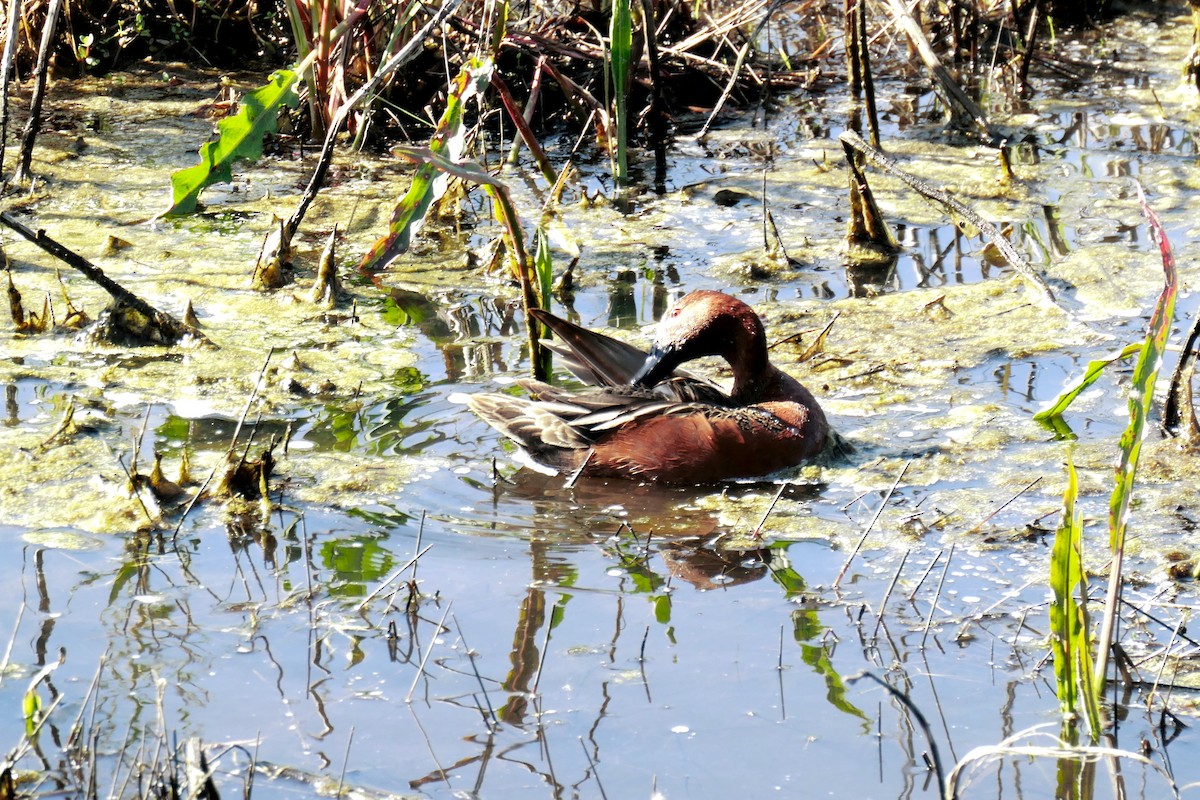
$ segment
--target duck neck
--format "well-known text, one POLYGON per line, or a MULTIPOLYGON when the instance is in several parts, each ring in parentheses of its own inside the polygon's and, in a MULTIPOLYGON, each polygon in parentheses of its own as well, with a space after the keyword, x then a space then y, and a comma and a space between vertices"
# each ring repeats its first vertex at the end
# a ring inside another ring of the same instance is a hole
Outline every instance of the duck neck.
POLYGON ((777 369, 769 362, 765 339, 760 336, 749 342, 744 342, 736 348, 734 357, 726 357, 732 367, 734 380, 731 394, 734 401, 741 404, 753 404, 761 401, 771 393, 771 388, 778 382, 779 374, 777 369))

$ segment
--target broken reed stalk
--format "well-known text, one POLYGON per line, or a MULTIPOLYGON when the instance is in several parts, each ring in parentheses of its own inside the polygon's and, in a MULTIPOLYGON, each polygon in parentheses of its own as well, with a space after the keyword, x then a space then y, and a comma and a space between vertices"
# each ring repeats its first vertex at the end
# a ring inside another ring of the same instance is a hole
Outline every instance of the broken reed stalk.
POLYGON ((352 111, 366 99, 375 96, 390 75, 421 52, 429 35, 455 11, 462 0, 445 0, 433 17, 391 58, 377 69, 372 77, 343 103, 330 123, 317 165, 296 209, 283 226, 281 251, 285 251, 314 199, 322 186, 332 160, 333 149, 338 133, 352 111))
POLYGON ((845 245, 845 254, 850 263, 867 266, 882 266, 894 264, 901 249, 877 204, 863 168, 864 156, 855 150, 848 143, 842 142, 850 174, 849 179, 850 213, 848 218, 845 245))
POLYGON ((1008 240, 999 229, 957 199, 940 189, 898 167, 895 162, 870 146, 859 136, 847 130, 838 137, 842 143, 860 153, 872 164, 886 173, 901 180, 923 196, 937 202, 960 216, 973 226, 1000 251, 1011 267, 1027 281, 1036 292, 1040 300, 1064 311, 1046 280, 1008 240))
POLYGON ((848 81, 851 97, 856 100, 861 100, 863 86, 861 70, 861 63, 857 57, 860 47, 858 40, 859 36, 859 26, 854 22, 861 0, 845 0, 844 19, 844 27, 846 39, 845 51, 846 53, 848 81))
MULTIPOLYGON (((866 0, 848 0, 847 18, 845 23, 848 36, 847 57, 850 64, 850 79, 854 98, 864 100, 868 129, 872 145, 877 148, 881 147, 875 92, 870 62, 868 44, 869 39, 866 24, 866 0)), ((851 127, 861 134, 861 126, 856 108, 852 118, 851 127)))
MULTIPOLYGON (((516 101, 499 73, 494 71, 490 79, 492 88, 496 90, 510 118, 518 130, 519 137, 514 137, 513 148, 510 152, 510 160, 515 162, 517 143, 523 141, 529 149, 544 178, 552 185, 557 182, 558 176, 531 127, 526 116, 532 109, 532 104, 523 111, 518 107, 516 101)), ((535 70, 535 77, 541 74, 535 70)), ((533 96, 531 88, 531 100, 533 96)))
POLYGON ((1187 429, 1183 432, 1187 441, 1194 441, 1200 434, 1200 423, 1198 423, 1192 398, 1191 382, 1197 361, 1197 346, 1200 341, 1200 313, 1194 318, 1181 352, 1180 358, 1172 374, 1168 394, 1163 413, 1163 427, 1173 435, 1178 435, 1184 424, 1185 413, 1187 418, 1187 429))
POLYGON ((1020 64, 1018 80, 1018 90, 1021 95, 1029 94, 1028 74, 1036 47, 1037 38, 1040 26, 1042 7, 1045 0, 1035 0, 1031 9, 1024 44, 1025 49, 1020 64))
POLYGON ((199 330, 177 320, 170 315, 155 308, 110 278, 99 268, 83 257, 46 235, 44 230, 33 231, 17 220, 9 211, 0 212, 0 222, 51 255, 67 264, 101 287, 113 297, 116 306, 127 307, 147 318, 155 330, 161 332, 164 344, 176 344, 187 336, 191 336, 201 343, 211 345, 210 340, 199 330))
POLYGON ((652 0, 641 0, 642 22, 646 50, 648 61, 651 96, 650 106, 646 113, 650 135, 649 140, 654 147, 660 148, 666 144, 667 132, 667 115, 663 105, 662 94, 663 90, 660 72, 660 58, 657 37, 657 27, 652 0))
POLYGON ((41 112, 46 89, 49 59, 53 48, 58 19, 63 5, 63 0, 50 0, 47 10, 34 75, 35 83, 30 103, 29 114, 26 126, 22 136, 18 166, 13 179, 19 183, 29 180, 33 147, 41 124, 41 112))
POLYGON ((982 109, 970 98, 944 66, 934 51, 919 24, 913 16, 904 0, 887 0, 887 4, 897 25, 907 36, 945 94, 956 123, 963 127, 968 127, 961 121, 965 116, 983 133, 989 142, 996 142, 1000 138, 990 126, 982 109))
POLYGON ((23 0, 10 0, 7 7, 8 21, 3 55, 0 59, 0 180, 2 180, 3 167, 6 153, 9 116, 9 91, 10 79, 13 72, 13 64, 19 27, 22 16, 23 0))
POLYGON ((842 579, 848 570, 853 560, 864 545, 865 541, 911 464, 911 459, 905 462, 904 466, 885 495, 860 539, 842 567, 833 584, 834 589, 838 588, 842 579))

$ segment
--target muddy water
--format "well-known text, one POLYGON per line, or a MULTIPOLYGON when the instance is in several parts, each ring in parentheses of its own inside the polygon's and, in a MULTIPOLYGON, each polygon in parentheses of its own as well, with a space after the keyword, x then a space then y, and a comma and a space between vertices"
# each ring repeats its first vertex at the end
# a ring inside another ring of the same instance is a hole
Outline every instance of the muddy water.
MULTIPOLYGON (((12 631, 0 689, 0 730, 11 748, 22 740, 22 696, 41 667, 65 658, 38 689, 47 722, 16 763, 42 790, 77 790, 64 750, 74 720, 95 743, 97 780, 119 794, 133 762, 153 762, 157 742, 201 738, 224 791, 241 791, 253 760, 255 797, 332 795, 339 783, 366 796, 725 796, 936 797, 926 757, 965 764, 979 793, 1050 797, 1057 775, 1052 759, 992 760, 972 748, 1046 741, 1059 722, 1045 632, 1047 534, 1057 522, 1068 443, 1030 418, 1085 363, 1138 337, 1162 280, 1129 177, 1138 177, 1169 230, 1187 284, 1194 259, 1196 100, 1176 83, 1190 35, 1182 17, 1161 25, 1134 17, 1103 33, 1118 70, 1078 87, 1046 84, 1029 110, 1000 120, 1019 135, 1015 185, 1004 185, 992 152, 942 133, 931 100, 882 82, 887 149, 911 171, 948 187, 990 219, 1013 226, 1013 241, 1062 285, 1062 308, 1049 308, 933 207, 881 177, 875 187, 906 251, 893 271, 846 271, 837 250, 847 208, 837 135, 844 108, 838 95, 796 99, 761 128, 740 120, 702 141, 682 138, 660 192, 635 193, 625 208, 572 195, 554 232, 557 264, 580 252, 575 298, 557 310, 638 340, 669 299, 693 288, 723 288, 758 306, 775 338, 807 332, 772 356, 817 392, 857 453, 843 462, 799 471, 768 515, 779 482, 680 491, 588 480, 575 486, 517 469, 496 434, 450 400, 455 393, 493 390, 527 371, 512 287, 478 270, 488 231, 441 229, 385 277, 388 293, 352 279, 353 305, 318 309, 297 289, 262 295, 248 288, 254 255, 275 214, 289 213, 312 160, 294 152, 240 172, 234 185, 209 190, 206 214, 179 222, 146 221, 168 205, 167 173, 192 163, 216 80, 174 67, 60 88, 59 115, 34 164, 46 179, 27 206, 32 223, 93 258, 130 288, 179 315, 189 299, 218 350, 100 349, 70 334, 22 337, 3 330, 0 533, 12 556, 1 564, 0 630, 12 631), (208 503, 186 515, 144 507, 124 489, 136 443, 143 471, 155 449, 173 477, 186 450, 197 485, 219 464, 244 410, 258 440, 283 439, 268 517, 233 518, 208 503), (790 262, 762 254, 763 178, 790 262), (798 363, 814 334, 837 317, 823 353, 798 363), (909 697, 909 707, 865 677, 866 670, 909 697), (77 428, 54 435, 69 406, 77 428), (130 246, 106 253, 110 234, 130 246)), ((1190 585, 1167 580, 1168 553, 1191 554, 1198 517, 1192 457, 1152 434, 1144 455, 1129 598, 1158 620, 1131 615, 1124 641, 1145 679, 1190 684, 1186 664, 1157 657, 1196 599, 1190 585)), ((300 281, 307 280, 321 239, 338 222, 347 266, 379 235, 406 173, 391 161, 343 155, 303 234, 300 281)), ((1095 540, 1088 560, 1102 568, 1103 518, 1116 440, 1124 424, 1126 372, 1100 382, 1068 415, 1095 540)), ((1182 785, 1197 780, 1194 725, 1172 740, 1133 695, 1116 744, 1137 751, 1148 741, 1155 767, 1124 763, 1133 796, 1166 797, 1162 766, 1182 785)), ((63 305, 53 263, 6 232, 3 243, 27 306, 63 305)), ((80 277, 61 275, 72 302, 96 314, 104 298, 80 277)), ((520 208, 539 209, 544 186, 512 172, 520 208)), ((601 165, 584 166, 583 189, 611 194, 601 165)), ((1171 710, 1192 722, 1191 689, 1174 690, 1171 710)))

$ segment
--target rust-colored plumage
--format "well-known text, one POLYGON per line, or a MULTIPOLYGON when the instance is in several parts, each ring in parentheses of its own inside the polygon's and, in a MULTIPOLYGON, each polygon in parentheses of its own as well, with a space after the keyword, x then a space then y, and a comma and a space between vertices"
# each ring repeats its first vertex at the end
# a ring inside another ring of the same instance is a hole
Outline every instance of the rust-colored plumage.
POLYGON ((497 394, 472 395, 466 401, 477 415, 521 446, 536 464, 563 472, 687 485, 763 476, 807 461, 822 452, 830 435, 825 415, 809 390, 769 362, 763 323, 749 306, 737 299, 715 291, 695 291, 682 298, 660 321, 650 354, 542 311, 534 312, 561 340, 552 346, 572 372, 597 387, 574 392, 531 380, 520 382, 534 396, 532 400, 497 394), (676 370, 683 362, 706 356, 721 356, 732 366, 734 382, 728 395, 713 383, 676 370))

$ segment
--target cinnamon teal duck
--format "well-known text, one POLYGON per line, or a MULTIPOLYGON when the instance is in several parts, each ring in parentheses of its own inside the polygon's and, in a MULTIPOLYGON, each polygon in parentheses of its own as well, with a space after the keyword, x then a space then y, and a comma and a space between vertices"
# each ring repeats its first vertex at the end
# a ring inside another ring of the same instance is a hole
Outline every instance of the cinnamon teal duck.
POLYGON ((536 467, 565 473, 690 485, 764 476, 806 462, 821 453, 832 435, 823 410, 806 387, 770 363, 764 326, 756 313, 746 303, 718 291, 693 291, 677 302, 660 320, 650 353, 539 310, 533 314, 560 339, 550 345, 570 371, 594 387, 567 389, 532 380, 518 381, 534 398, 528 399, 502 394, 476 394, 466 398, 467 405, 482 419, 519 445, 536 467), (732 366, 733 384, 728 393, 712 382, 678 370, 684 362, 706 356, 721 356, 732 366))

